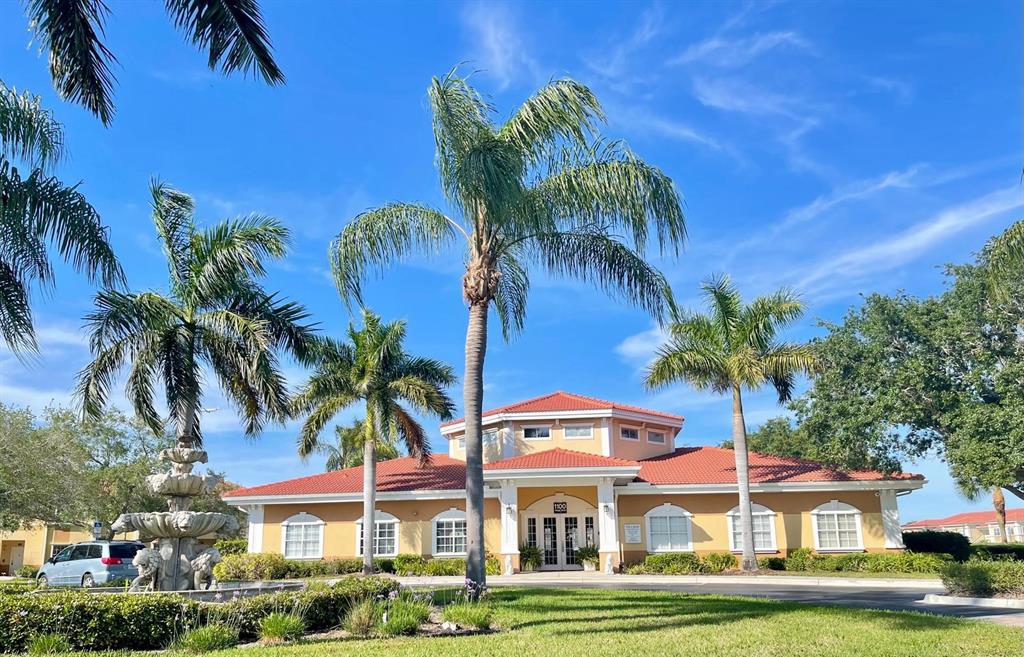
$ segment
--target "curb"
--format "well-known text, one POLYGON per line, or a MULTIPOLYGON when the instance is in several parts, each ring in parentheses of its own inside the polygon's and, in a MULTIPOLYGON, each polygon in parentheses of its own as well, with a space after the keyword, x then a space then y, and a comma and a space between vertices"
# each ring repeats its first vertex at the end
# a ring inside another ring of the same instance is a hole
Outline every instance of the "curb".
POLYGON ((1014 609, 1024 609, 1024 599, 998 598, 983 598, 963 597, 934 594, 927 594, 922 601, 926 604, 945 605, 970 606, 989 608, 1014 609))
MULTIPOLYGON (((779 587, 855 588, 860 589, 891 589, 895 588, 940 591, 945 590, 940 580, 811 577, 767 576, 694 576, 688 575, 670 576, 616 575, 581 575, 539 576, 531 574, 509 576, 489 576, 487 582, 489 586, 546 587, 559 586, 568 587, 602 587, 617 588, 685 586, 690 585, 743 584, 761 586, 768 585, 779 587)), ((461 584, 464 579, 457 577, 397 577, 405 585, 436 585, 461 584)))

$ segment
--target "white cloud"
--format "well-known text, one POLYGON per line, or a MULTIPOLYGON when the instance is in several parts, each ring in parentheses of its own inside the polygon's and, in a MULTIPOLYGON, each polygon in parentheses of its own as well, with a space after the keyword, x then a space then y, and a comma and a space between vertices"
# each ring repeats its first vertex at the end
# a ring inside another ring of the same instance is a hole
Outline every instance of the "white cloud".
POLYGON ((725 153, 736 159, 741 159, 734 149, 721 143, 718 139, 701 131, 682 121, 657 114, 643 108, 622 106, 611 104, 606 107, 611 123, 632 134, 667 138, 678 141, 691 143, 715 151, 725 153))
POLYGON ((877 241, 867 246, 853 249, 825 259, 803 275, 796 287, 803 290, 828 288, 837 281, 847 280, 868 274, 890 271, 914 259, 929 249, 980 223, 1024 206, 1020 190, 1017 185, 992 192, 984 196, 945 210, 897 235, 877 241))
POLYGON ((518 28, 516 19, 504 6, 488 3, 476 3, 467 6, 462 15, 463 24, 472 32, 475 49, 474 61, 489 75, 497 81, 500 90, 504 90, 517 81, 524 78, 535 80, 541 78, 538 64, 530 55, 518 28))
POLYGON ((615 347, 615 352, 627 362, 640 370, 646 368, 654 359, 657 351, 667 337, 663 330, 657 325, 647 330, 627 337, 615 347))
POLYGON ((743 38, 730 38, 717 35, 691 45, 679 55, 668 62, 671 65, 685 65, 695 63, 708 64, 724 68, 738 67, 748 63, 766 52, 785 47, 792 49, 810 51, 811 45, 795 31, 776 31, 743 38))
POLYGON ((778 227, 779 231, 814 219, 835 207, 848 202, 865 199, 886 190, 894 188, 906 189, 915 185, 924 166, 914 165, 903 171, 892 171, 874 179, 862 180, 837 188, 826 194, 819 196, 809 204, 789 210, 778 227))
POLYGON ((694 81, 694 93, 698 100, 706 106, 726 111, 760 116, 777 115, 797 120, 804 120, 808 112, 805 102, 795 95, 771 92, 757 87, 739 79, 696 77, 694 81))
POLYGON ((628 72, 630 59, 633 54, 655 40, 664 30, 665 18, 664 13, 660 5, 654 5, 644 10, 640 15, 640 20, 628 36, 616 42, 614 46, 605 50, 599 55, 589 58, 586 63, 594 71, 611 82, 621 85, 628 72))

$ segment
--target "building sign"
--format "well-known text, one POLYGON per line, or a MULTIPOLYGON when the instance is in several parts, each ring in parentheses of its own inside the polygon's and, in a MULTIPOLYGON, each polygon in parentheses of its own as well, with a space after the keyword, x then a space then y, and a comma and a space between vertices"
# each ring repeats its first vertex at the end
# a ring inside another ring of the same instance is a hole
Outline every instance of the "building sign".
POLYGON ((641 537, 641 524, 624 524, 624 542, 628 544, 638 544, 642 542, 641 537))
POLYGON ((553 513, 558 514, 567 514, 567 502, 563 501, 559 502, 553 502, 553 513))

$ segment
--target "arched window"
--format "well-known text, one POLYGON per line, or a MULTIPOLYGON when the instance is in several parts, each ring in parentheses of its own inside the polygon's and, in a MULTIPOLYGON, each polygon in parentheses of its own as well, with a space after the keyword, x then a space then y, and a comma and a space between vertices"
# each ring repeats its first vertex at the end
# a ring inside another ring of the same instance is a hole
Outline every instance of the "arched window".
POLYGON ((834 551, 856 551, 863 550, 863 544, 861 528, 861 512, 856 508, 848 504, 833 500, 814 509, 811 513, 815 544, 815 549, 822 552, 834 551))
POLYGON ((669 503, 665 503, 652 509, 645 514, 647 533, 647 552, 671 552, 692 551, 691 514, 682 508, 669 503))
MULTIPOLYGON (((775 525, 775 513, 763 505, 757 504, 752 504, 752 512, 754 543, 755 551, 766 552, 777 552, 775 525)), ((740 518, 739 506, 735 506, 727 515, 730 530, 731 542, 731 550, 737 552, 742 551, 741 523, 740 518)))
POLYGON ((282 552, 287 559, 319 559, 323 557, 323 529, 325 524, 320 518, 304 512, 291 516, 282 523, 282 552))
POLYGON ((432 555, 436 557, 465 556, 466 552, 466 515, 464 511, 453 507, 435 516, 432 522, 433 532, 432 555))
MULTIPOLYGON (((398 518, 385 512, 376 509, 374 523, 373 548, 373 556, 388 557, 398 555, 398 530, 400 522, 398 518)), ((356 520, 356 555, 360 557, 363 553, 363 517, 356 520)))

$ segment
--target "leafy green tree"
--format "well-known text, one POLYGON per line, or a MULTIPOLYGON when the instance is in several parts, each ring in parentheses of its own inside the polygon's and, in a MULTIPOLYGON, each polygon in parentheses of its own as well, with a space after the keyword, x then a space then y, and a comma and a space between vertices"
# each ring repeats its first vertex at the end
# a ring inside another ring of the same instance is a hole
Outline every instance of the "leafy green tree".
POLYGON ((47 292, 55 285, 54 273, 48 252, 48 245, 79 271, 108 287, 123 282, 123 273, 108 242, 108 230, 102 224, 98 213, 86 200, 76 185, 67 186, 50 173, 65 155, 63 128, 42 105, 39 98, 26 93, 20 94, 0 82, 0 338, 17 354, 37 351, 30 295, 33 286, 47 292), (17 168, 22 164, 28 175, 17 168))
POLYGON ((366 413, 361 436, 355 438, 363 449, 363 573, 373 573, 373 540, 375 529, 376 468, 378 447, 402 441, 410 454, 425 462, 430 450, 429 435, 404 404, 421 413, 433 415, 443 420, 451 419, 455 406, 444 389, 457 381, 452 368, 436 360, 408 355, 404 349, 406 325, 403 321, 383 323, 378 315, 364 309, 362 315, 363 325, 361 330, 350 324, 347 343, 322 338, 314 352, 315 372, 293 399, 293 413, 306 416, 299 435, 298 453, 304 458, 320 448, 319 436, 325 426, 341 411, 362 402, 366 413))
POLYGON ((809 373, 815 368, 815 358, 809 346, 777 342, 778 330, 802 316, 804 308, 798 298, 785 290, 759 298, 744 306, 739 292, 726 276, 705 281, 702 287, 710 313, 677 313, 668 327, 668 337, 648 371, 645 384, 653 390, 684 381, 698 389, 709 389, 720 394, 731 394, 733 402, 733 427, 732 434, 738 483, 742 548, 741 569, 754 572, 758 568, 754 550, 749 480, 747 438, 742 399, 742 390, 756 390, 769 383, 776 389, 780 403, 790 400, 797 373, 809 373))
MULTIPOLYGON (((55 89, 64 99, 85 107, 108 126, 114 115, 113 90, 115 79, 110 66, 118 61, 103 42, 104 24, 110 12, 103 0, 24 0, 30 24, 42 46, 48 52, 50 72, 55 89)), ((166 10, 175 27, 182 31, 192 44, 208 53, 208 65, 211 70, 219 69, 226 74, 238 71, 261 76, 269 85, 283 83, 285 77, 274 60, 257 0, 165 0, 166 10)))
POLYGON ((365 212, 346 225, 331 245, 332 271, 344 297, 361 301, 361 283, 368 274, 415 255, 449 253, 455 244, 463 251, 455 256, 465 263, 461 289, 469 312, 465 352, 464 401, 467 472, 467 577, 474 592, 485 583, 483 528, 483 477, 481 421, 488 315, 492 306, 496 309, 506 341, 525 327, 530 267, 589 283, 663 318, 668 287, 662 275, 643 259, 652 223, 659 247, 676 254, 686 235, 679 195, 668 176, 634 156, 622 143, 605 143, 595 135, 604 113, 590 89, 570 79, 552 81, 519 107, 502 126, 493 124, 494 108, 463 78, 453 72, 432 81, 428 93, 433 119, 437 166, 443 191, 457 219, 438 209, 410 203, 395 203, 365 212), (631 247, 618 235, 628 235, 631 247))
MULTIPOLYGON (((366 429, 364 420, 358 419, 346 426, 338 425, 334 428, 335 439, 334 443, 320 442, 318 450, 327 455, 325 470, 331 471, 361 466, 364 462, 365 453, 364 444, 366 429)), ((389 436, 381 436, 376 447, 376 458, 377 462, 398 458, 400 454, 397 444, 393 441, 388 440, 389 436)))
POLYGON ((312 338, 311 327, 302 323, 308 316, 303 308, 264 291, 259 282, 265 272, 265 261, 284 256, 290 233, 278 220, 256 214, 225 221, 204 230, 196 229, 192 197, 156 182, 152 186, 154 222, 167 259, 170 291, 129 293, 106 289, 96 296, 96 310, 87 317, 93 361, 80 372, 77 393, 87 416, 98 416, 119 373, 126 364, 130 365, 124 391, 135 412, 156 433, 162 433, 165 423, 157 409, 154 390, 161 383, 178 445, 187 446, 201 443, 201 408, 204 368, 208 368, 228 399, 238 407, 248 436, 255 436, 267 421, 284 421, 289 414, 288 391, 277 360, 279 350, 302 359, 312 338))
POLYGON ((1015 275, 1019 278, 1020 273, 1024 268, 1024 219, 1012 225, 992 242, 989 258, 991 265, 991 280, 995 285, 997 293, 1008 285, 1005 279, 1015 275))

